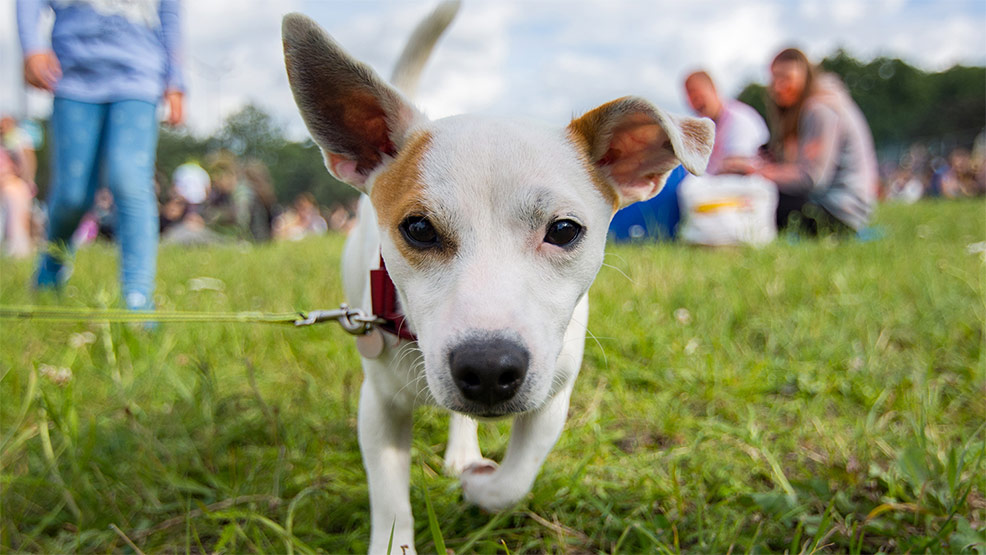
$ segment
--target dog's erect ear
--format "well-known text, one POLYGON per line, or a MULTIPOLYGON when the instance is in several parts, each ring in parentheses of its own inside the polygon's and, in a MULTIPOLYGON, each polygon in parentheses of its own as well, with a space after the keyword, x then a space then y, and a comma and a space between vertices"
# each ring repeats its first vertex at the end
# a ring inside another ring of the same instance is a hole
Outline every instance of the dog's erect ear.
POLYGON ((282 21, 282 35, 286 67, 289 81, 296 103, 313 139, 323 150, 327 168, 339 179, 365 192, 367 177, 397 154, 412 126, 423 117, 398 91, 379 78, 371 68, 351 57, 314 21, 302 14, 288 14, 282 21))
POLYGON ((573 139, 584 151, 590 163, 612 189, 615 195, 617 208, 652 198, 661 190, 668 175, 680 162, 690 172, 697 175, 703 174, 713 147, 714 135, 714 123, 706 118, 676 117, 664 112, 645 100, 633 97, 626 97, 603 105, 572 121, 568 130, 573 139))

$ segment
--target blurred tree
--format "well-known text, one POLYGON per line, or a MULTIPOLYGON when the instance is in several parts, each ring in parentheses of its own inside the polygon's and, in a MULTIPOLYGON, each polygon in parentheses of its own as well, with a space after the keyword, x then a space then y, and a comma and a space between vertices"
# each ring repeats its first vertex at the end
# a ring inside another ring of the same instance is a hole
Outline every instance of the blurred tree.
POLYGON ((227 117, 221 130, 210 142, 210 147, 215 150, 222 149, 228 150, 238 157, 257 159, 269 165, 276 163, 279 152, 287 142, 273 117, 261 108, 250 103, 237 112, 227 117))
POLYGON ((332 177, 325 167, 321 150, 309 139, 301 143, 287 142, 280 151, 277 162, 269 166, 279 201, 283 203, 291 202, 299 193, 307 191, 312 192, 320 204, 329 206, 335 203, 345 204, 358 196, 358 191, 332 177))
POLYGON ((766 99, 767 91, 764 85, 756 83, 748 83, 737 97, 737 99, 753 107, 766 119, 766 99))
MULTIPOLYGON (((914 67, 901 60, 879 57, 865 64, 840 50, 825 58, 819 65, 822 69, 837 74, 844 81, 850 93, 868 120, 877 150, 902 149, 914 142, 937 143, 940 151, 956 146, 969 146, 986 125, 986 68, 955 66, 943 72, 929 73, 914 67)), ((748 84, 737 97, 764 114, 766 88, 759 84, 748 84)))

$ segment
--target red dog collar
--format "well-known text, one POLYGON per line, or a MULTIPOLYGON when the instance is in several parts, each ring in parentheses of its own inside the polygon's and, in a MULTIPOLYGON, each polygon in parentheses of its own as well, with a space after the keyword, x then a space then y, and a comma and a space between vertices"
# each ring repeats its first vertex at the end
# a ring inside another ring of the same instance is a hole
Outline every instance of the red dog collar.
POLYGON ((371 294, 373 315, 386 321, 378 327, 387 332, 396 335, 402 339, 416 341, 417 337, 410 329, 406 322, 403 313, 398 309, 396 288, 388 273, 381 254, 379 268, 370 270, 371 294))

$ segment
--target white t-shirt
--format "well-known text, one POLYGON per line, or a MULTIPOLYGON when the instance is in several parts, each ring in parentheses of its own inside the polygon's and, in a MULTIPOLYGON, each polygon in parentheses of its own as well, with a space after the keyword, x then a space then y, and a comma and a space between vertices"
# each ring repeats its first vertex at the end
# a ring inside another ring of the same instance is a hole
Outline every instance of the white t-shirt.
POLYGON ((744 103, 734 100, 726 100, 723 105, 722 112, 716 124, 716 135, 714 145, 706 171, 710 174, 717 174, 724 159, 731 157, 756 157, 759 147, 769 141, 769 132, 763 119, 756 110, 744 103))
POLYGON ((200 204, 205 201, 210 184, 210 178, 208 173, 200 166, 193 162, 188 162, 179 166, 175 171, 173 175, 173 185, 176 191, 190 204, 200 204))

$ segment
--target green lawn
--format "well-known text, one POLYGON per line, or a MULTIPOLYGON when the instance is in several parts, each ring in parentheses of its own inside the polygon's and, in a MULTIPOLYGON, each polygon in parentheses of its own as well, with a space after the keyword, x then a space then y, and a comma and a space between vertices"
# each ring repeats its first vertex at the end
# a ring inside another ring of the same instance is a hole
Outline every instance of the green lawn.
MULTIPOLYGON (((592 293, 591 333, 566 429, 525 502, 506 513, 490 515, 463 504, 456 482, 440 474, 446 415, 434 408, 420 409, 416 421, 411 485, 419 552, 435 551, 426 504, 429 499, 446 546, 458 553, 603 552, 986 552, 986 360, 984 356, 984 256, 968 246, 986 240, 986 203, 971 201, 881 207, 875 224, 884 236, 874 242, 782 239, 764 249, 711 250, 670 245, 612 246, 592 293)), ((308 329, 251 324, 163 324, 150 333, 122 324, 2 322, 0 332, 0 550, 36 552, 236 552, 356 552, 365 550, 369 525, 367 496, 354 427, 361 372, 352 339, 331 324, 308 329)), ((338 267, 343 238, 331 237, 255 248, 162 249, 157 304, 162 309, 226 311, 330 308, 342 301, 338 267)), ((74 277, 61 299, 29 296, 30 263, 0 261, 0 304, 117 305, 116 253, 101 245, 80 252, 74 277)), ((480 428, 484 451, 497 459, 504 451, 510 426, 503 423, 480 428)))

